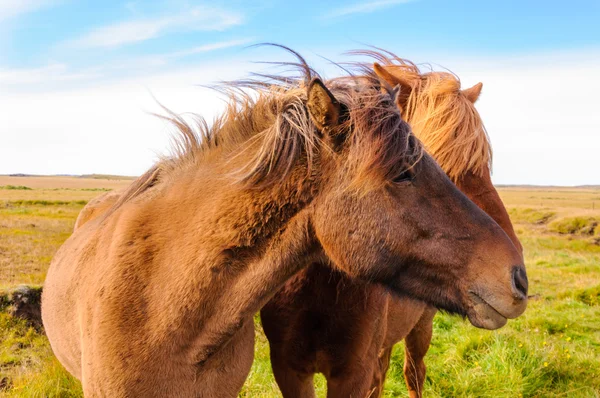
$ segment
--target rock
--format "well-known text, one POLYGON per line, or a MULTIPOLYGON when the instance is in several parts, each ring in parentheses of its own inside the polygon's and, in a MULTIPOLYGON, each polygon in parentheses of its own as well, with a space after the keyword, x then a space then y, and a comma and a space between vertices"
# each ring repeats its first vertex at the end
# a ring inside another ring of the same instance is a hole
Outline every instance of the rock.
POLYGON ((33 326, 40 330, 42 329, 41 308, 41 301, 42 287, 33 287, 22 285, 16 288, 9 293, 8 298, 9 303, 8 312, 12 316, 21 318, 26 320, 33 326))

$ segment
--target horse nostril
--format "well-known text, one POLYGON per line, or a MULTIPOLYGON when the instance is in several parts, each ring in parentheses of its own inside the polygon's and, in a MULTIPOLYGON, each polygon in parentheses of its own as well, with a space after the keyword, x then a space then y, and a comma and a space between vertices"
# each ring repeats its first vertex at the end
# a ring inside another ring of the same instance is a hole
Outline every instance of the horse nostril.
POLYGON ((524 299, 527 298, 528 286, 528 281, 527 277, 526 272, 523 266, 514 266, 512 272, 513 290, 518 294, 520 299, 524 299))

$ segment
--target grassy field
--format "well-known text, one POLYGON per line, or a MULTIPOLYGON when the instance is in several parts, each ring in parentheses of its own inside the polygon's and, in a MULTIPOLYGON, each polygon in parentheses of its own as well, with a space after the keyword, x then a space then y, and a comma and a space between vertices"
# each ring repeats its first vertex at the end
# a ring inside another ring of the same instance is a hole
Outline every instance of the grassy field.
MULTIPOLYGON (((502 329, 494 332, 476 329, 458 317, 440 314, 435 318, 433 342, 426 360, 428 370, 425 397, 600 397, 600 225, 600 189, 505 187, 500 190, 525 249, 532 299, 525 314, 502 329)), ((107 190, 126 186, 130 180, 60 177, 0 177, 0 290, 7 290, 19 284, 40 285, 54 253, 71 232, 77 214, 87 201, 107 190)), ((9 316, 0 297, 0 395, 11 397, 80 397, 82 392, 79 383, 69 376, 53 356, 45 337, 23 321, 9 316)), ((267 342, 257 320, 256 360, 241 396, 248 397, 275 397, 280 395, 270 370, 267 342)), ((407 396, 402 374, 403 346, 396 346, 384 396, 407 396)), ((324 379, 316 377, 320 397, 325 395, 324 379)))

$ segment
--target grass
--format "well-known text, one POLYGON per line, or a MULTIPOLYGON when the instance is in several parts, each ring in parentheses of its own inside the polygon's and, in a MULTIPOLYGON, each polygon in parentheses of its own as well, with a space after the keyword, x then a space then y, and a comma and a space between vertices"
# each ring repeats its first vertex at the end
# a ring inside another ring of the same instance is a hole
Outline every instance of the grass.
POLYGON ((0 190, 31 190, 32 188, 26 186, 18 185, 19 186, 11 185, 3 185, 5 186, 0 186, 0 190))
POLYGON ((542 209, 526 208, 512 208, 509 210, 509 214, 513 223, 520 222, 531 224, 545 224, 552 218, 557 214, 552 211, 542 209))
POLYGON ((4 396, 11 397, 81 397, 82 393, 80 383, 66 372, 59 362, 55 359, 45 336, 30 327, 22 320, 14 318, 0 311, 0 380, 4 377, 9 380, 9 388, 5 388, 4 396))
POLYGON ((0 201, 0 288, 13 286, 21 283, 32 284, 42 284, 52 257, 57 249, 68 237, 72 230, 75 219, 86 201, 66 201, 48 204, 47 201, 30 201, 4 202, 0 201))
MULTIPOLYGON (((491 332, 477 329, 461 318, 441 313, 435 317, 433 342, 426 358, 428 369, 425 391, 427 397, 600 397, 600 248, 587 228, 600 218, 600 189, 547 189, 510 187, 500 189, 500 193, 507 206, 525 250, 532 299, 525 314, 498 331, 491 332)), ((75 219, 84 202, 99 194, 94 188, 118 189, 96 179, 96 186, 67 187, 55 186, 44 180, 44 186, 25 191, 0 190, 0 287, 11 287, 21 283, 41 284, 52 255, 70 234, 75 219)), ((0 296, 0 378, 10 381, 8 387, 0 387, 0 394, 9 397, 81 397, 80 383, 70 376, 55 359, 44 336, 3 311, 0 296)), ((255 361, 240 397, 275 397, 280 395, 270 369, 268 345, 257 318, 255 361)), ((407 396, 402 372, 403 362, 403 344, 398 344, 394 350, 385 390, 385 397, 407 396)), ((318 374, 315 378, 319 397, 325 396, 326 390, 324 378, 318 374)))
POLYGON ((85 175, 82 175, 78 177, 81 178, 92 179, 101 180, 133 180, 137 177, 131 176, 122 176, 118 175, 102 174, 89 174, 85 175))
POLYGON ((0 186, 5 186, 9 185, 18 186, 26 186, 34 190, 49 189, 62 189, 66 188, 79 189, 84 189, 88 188, 95 189, 116 189, 121 188, 130 184, 134 177, 115 176, 105 176, 110 178, 105 179, 102 175, 76 176, 10 176, 0 175, 0 186))
POLYGON ((84 200, 64 201, 62 200, 15 200, 11 201, 5 201, 4 203, 5 207, 26 206, 62 206, 77 205, 84 206, 88 201, 84 200))
POLYGON ((562 234, 573 234, 592 235, 596 234, 600 231, 595 231, 599 221, 592 217, 566 217, 556 220, 549 225, 550 230, 562 234))

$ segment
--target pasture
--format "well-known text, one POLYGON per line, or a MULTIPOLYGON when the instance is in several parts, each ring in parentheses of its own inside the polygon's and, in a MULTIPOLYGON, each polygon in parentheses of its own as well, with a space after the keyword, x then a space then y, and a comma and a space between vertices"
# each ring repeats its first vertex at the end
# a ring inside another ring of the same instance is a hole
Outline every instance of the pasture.
MULTIPOLYGON (((426 359, 428 372, 424 396, 429 397, 600 397, 600 224, 600 187, 574 188, 499 187, 500 192, 524 247, 532 298, 525 314, 498 331, 491 332, 477 329, 458 317, 439 313, 435 319, 433 341, 426 359)), ((0 177, 0 290, 6 292, 20 284, 42 286, 51 257, 71 233, 77 214, 89 200, 107 190, 122 188, 131 182, 127 179, 56 177, 0 177)), ((80 397, 80 384, 66 372, 54 357, 43 334, 7 313, 5 300, 0 297, 0 395, 10 397, 80 397)), ((270 368, 267 342, 256 317, 257 334, 253 369, 240 396, 271 397, 279 396, 270 368)), ((395 349, 384 396, 391 397, 407 395, 402 373, 403 347, 400 343, 395 349)), ((318 377, 319 396, 324 396, 325 388, 323 379, 318 377)))

